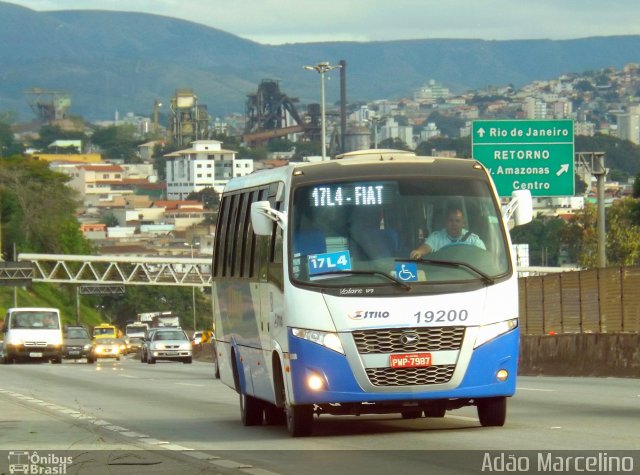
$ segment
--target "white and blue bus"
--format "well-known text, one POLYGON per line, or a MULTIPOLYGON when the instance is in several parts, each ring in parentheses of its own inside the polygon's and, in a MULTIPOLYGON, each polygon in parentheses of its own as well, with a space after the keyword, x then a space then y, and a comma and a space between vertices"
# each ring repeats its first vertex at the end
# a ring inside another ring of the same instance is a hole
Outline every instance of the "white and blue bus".
MULTIPOLYGON (((213 308, 221 380, 239 393, 242 424, 286 424, 292 437, 311 434, 314 414, 350 415, 399 413, 403 418, 443 417, 447 410, 476 405, 481 426, 503 426, 506 416, 506 398, 515 393, 519 340, 517 271, 502 206, 487 170, 475 160, 416 156, 408 151, 372 150, 347 153, 334 160, 317 163, 297 163, 231 180, 225 188, 219 208, 213 260, 213 308), (441 247, 429 239, 442 238, 452 209, 461 221, 462 234, 441 247), (415 253, 426 244, 429 252, 415 253)), ((506 210, 519 225, 531 220, 531 193, 517 192, 506 210)))

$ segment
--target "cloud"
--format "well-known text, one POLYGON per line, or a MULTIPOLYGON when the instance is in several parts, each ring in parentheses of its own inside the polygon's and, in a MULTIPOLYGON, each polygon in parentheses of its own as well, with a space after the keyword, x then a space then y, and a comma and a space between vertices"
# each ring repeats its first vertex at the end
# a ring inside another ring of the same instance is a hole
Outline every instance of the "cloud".
POLYGON ((551 38, 559 39, 628 34, 640 34, 640 3, 636 0, 617 0, 614 6, 601 0, 449 0, 445 2, 438 0, 303 0, 239 0, 232 2, 216 0, 88 0, 14 0, 14 3, 36 10, 99 9, 153 13, 200 23, 258 42, 276 44, 291 42, 330 41, 379 41, 433 38, 479 38, 491 40, 551 38))

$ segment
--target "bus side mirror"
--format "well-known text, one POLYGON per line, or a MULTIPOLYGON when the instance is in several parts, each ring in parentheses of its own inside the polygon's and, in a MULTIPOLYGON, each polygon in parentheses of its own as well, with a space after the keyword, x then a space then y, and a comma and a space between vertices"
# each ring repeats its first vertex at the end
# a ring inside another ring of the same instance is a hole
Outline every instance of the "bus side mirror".
POLYGON ((530 190, 517 190, 512 193, 512 198, 518 202, 515 210, 514 221, 516 226, 526 224, 532 221, 533 217, 533 209, 532 196, 530 190))
POLYGON ((533 217, 533 203, 531 194, 529 190, 516 190, 512 192, 511 200, 503 210, 503 218, 506 224, 513 217, 515 227, 516 226, 526 224, 532 221, 533 217))
POLYGON ((286 214, 277 210, 273 209, 268 201, 259 201, 251 204, 251 222, 255 235, 268 236, 272 234, 273 224, 275 221, 283 230, 286 225, 286 214))

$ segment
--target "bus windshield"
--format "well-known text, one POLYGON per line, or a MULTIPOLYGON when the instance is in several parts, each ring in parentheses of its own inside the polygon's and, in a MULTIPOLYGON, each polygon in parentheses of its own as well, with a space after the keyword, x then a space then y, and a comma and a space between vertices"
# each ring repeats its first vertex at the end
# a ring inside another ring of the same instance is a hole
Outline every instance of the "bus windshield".
POLYGON ((292 202, 289 249, 293 281, 324 286, 394 285, 392 278, 410 285, 473 281, 489 283, 511 270, 499 205, 493 197, 489 183, 483 180, 421 176, 417 178, 405 178, 374 181, 345 181, 302 185, 295 189, 292 202))

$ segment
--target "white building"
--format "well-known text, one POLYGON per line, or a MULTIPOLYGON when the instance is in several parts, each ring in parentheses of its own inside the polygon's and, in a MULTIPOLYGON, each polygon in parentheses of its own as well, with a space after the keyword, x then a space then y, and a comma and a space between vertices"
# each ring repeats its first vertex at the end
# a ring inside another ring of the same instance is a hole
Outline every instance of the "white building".
POLYGON ((618 114, 617 116, 618 134, 618 138, 628 140, 636 144, 640 144, 640 106, 630 106, 628 113, 618 114))
POLYGON ((434 102, 439 99, 446 99, 450 96, 450 92, 448 88, 439 83, 432 79, 424 85, 418 90, 414 94, 414 100, 422 102, 434 102))
POLYGON ((166 168, 167 192, 167 200, 183 200, 192 192, 200 191, 208 187, 214 188, 220 194, 225 185, 231 178, 248 175, 253 172, 253 159, 235 159, 235 151, 222 149, 222 142, 214 140, 199 140, 192 142, 192 148, 178 151, 165 155, 167 159, 166 168))
POLYGON ((441 131, 439 130, 434 122, 429 122, 420 132, 420 140, 425 142, 434 137, 437 137, 441 135, 441 131))
POLYGON ((547 116, 547 106, 545 102, 541 100, 537 99, 533 97, 526 97, 523 102, 523 108, 525 115, 527 119, 545 119, 547 116))
POLYGON ((392 118, 387 118, 384 124, 380 129, 380 133, 377 139, 378 143, 387 139, 400 139, 411 148, 415 148, 413 133, 413 127, 409 126, 402 126, 392 118))

